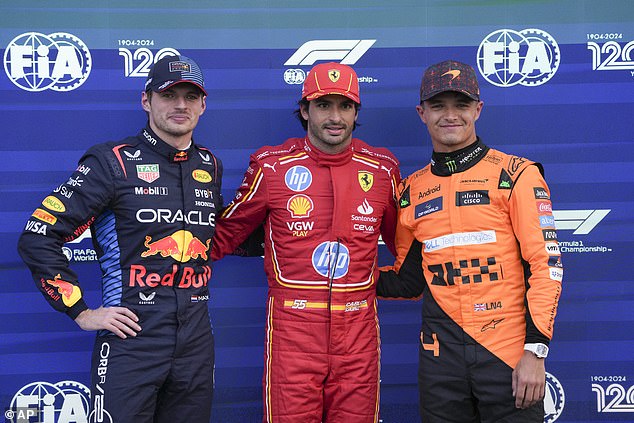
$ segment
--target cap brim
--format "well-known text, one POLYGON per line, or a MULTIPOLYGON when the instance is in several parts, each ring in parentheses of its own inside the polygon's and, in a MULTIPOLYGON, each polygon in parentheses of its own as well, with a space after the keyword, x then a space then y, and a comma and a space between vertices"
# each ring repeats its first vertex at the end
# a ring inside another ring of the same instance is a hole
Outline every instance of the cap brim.
POLYGON ((478 101, 480 100, 479 95, 471 93, 468 92, 463 90, 457 89, 453 89, 449 88, 451 89, 445 89, 428 93, 427 95, 421 96, 421 101, 426 101, 439 94, 446 92, 457 92, 465 95, 473 100, 478 101))
POLYGON ((159 91, 154 90, 157 92, 162 92, 174 86, 179 84, 186 83, 193 85, 200 89, 206 97, 208 95, 207 92, 204 87, 203 87, 199 84, 193 81, 187 80, 178 80, 180 81, 175 81, 175 82, 166 86, 162 89, 159 91))
POLYGON ((360 100, 359 96, 358 96, 353 93, 347 91, 339 90, 330 90, 328 91, 318 91, 310 94, 304 97, 306 100, 310 101, 321 97, 327 95, 339 95, 344 96, 350 99, 356 103, 360 105, 360 100))

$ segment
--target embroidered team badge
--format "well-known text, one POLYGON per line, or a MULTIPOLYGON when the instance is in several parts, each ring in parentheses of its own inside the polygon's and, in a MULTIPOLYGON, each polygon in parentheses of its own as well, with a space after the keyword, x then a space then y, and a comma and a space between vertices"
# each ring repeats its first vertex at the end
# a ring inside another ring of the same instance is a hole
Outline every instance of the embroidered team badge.
POLYGON ((160 172, 158 164, 139 164, 141 165, 136 165, 137 173, 138 178, 149 183, 152 183, 160 177, 160 172))
POLYGON ((361 187, 364 192, 367 192, 372 188, 374 180, 373 174, 367 171, 359 171, 358 174, 358 180, 361 187))
POLYGON ((339 71, 335 69, 332 69, 328 71, 328 75, 330 80, 335 83, 339 80, 340 76, 340 71, 339 71))

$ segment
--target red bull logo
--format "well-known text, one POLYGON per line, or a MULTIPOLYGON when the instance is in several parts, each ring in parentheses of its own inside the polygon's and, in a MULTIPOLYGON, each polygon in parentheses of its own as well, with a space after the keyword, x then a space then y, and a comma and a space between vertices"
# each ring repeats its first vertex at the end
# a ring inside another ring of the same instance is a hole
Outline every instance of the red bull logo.
POLYGON ((153 238, 150 236, 146 236, 144 244, 148 250, 140 254, 143 257, 147 257, 152 255, 159 254, 163 257, 166 257, 180 254, 180 249, 176 240, 171 236, 165 237, 154 242, 150 242, 153 238))
POLYGON ((173 159, 174 162, 178 162, 187 161, 188 159, 188 153, 185 151, 180 151, 176 153, 175 152, 173 159))
MULTIPOLYGON (((47 279, 46 283, 53 286, 57 288, 57 292, 62 295, 61 296, 63 303, 68 307, 73 306, 81 297, 81 293, 80 288, 67 281, 62 280, 60 274, 56 274, 53 280, 47 279)), ((51 294, 49 291, 49 295, 51 294)))
POLYGON ((182 262, 186 262, 192 259, 196 259, 200 257, 207 261, 211 242, 211 238, 203 242, 188 231, 180 230, 171 235, 164 237, 152 242, 152 236, 145 236, 144 246, 148 249, 141 253, 141 257, 147 257, 159 254, 161 257, 165 258, 170 256, 176 260, 182 262))
POLYGON ((146 267, 142 265, 130 265, 129 287, 146 287, 155 288, 161 286, 165 286, 181 288, 199 288, 207 285, 212 273, 210 266, 201 266, 202 273, 196 273, 194 268, 190 267, 181 267, 176 264, 172 264, 172 271, 166 274, 152 273, 148 273, 146 267), (175 276, 179 273, 179 269, 182 271, 179 279, 175 276))
POLYGON ((211 239, 207 240, 206 244, 202 242, 197 238, 193 237, 189 243, 185 254, 191 258, 195 259, 201 256, 204 260, 208 259, 207 251, 209 250, 211 239))

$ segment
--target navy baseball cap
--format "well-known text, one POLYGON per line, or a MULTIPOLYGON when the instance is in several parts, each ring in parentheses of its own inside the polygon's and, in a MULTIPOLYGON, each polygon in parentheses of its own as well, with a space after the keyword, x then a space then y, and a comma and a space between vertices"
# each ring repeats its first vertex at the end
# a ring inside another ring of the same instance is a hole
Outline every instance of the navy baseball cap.
POLYGON ((479 101, 479 97, 480 93, 475 71, 472 66, 453 60, 449 60, 432 65, 427 68, 422 79, 420 91, 420 97, 421 101, 425 101, 438 94, 448 91, 460 92, 474 100, 479 101))
POLYGON ((156 62, 150 70, 145 85, 145 91, 150 90, 157 92, 161 92, 179 83, 190 83, 200 88, 204 95, 207 95, 204 85, 204 80, 202 72, 199 66, 191 59, 182 55, 170 55, 162 58, 156 62))

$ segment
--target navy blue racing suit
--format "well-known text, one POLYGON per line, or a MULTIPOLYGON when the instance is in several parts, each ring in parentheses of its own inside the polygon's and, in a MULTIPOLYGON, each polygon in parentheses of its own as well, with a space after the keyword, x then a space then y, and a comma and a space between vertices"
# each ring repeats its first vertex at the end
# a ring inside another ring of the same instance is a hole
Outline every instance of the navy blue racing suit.
POLYGON ((104 307, 115 306, 127 307, 137 315, 142 329, 136 336, 122 339, 107 331, 97 333, 92 362, 91 383, 93 407, 89 421, 140 422, 209 421, 213 390, 214 346, 208 310, 209 282, 212 273, 210 255, 216 214, 222 206, 221 190, 222 164, 209 150, 192 143, 186 151, 175 150, 146 127, 137 135, 120 141, 98 144, 87 151, 68 180, 53 190, 29 218, 18 245, 20 254, 32 273, 37 287, 54 308, 74 319, 87 308, 78 280, 62 250, 63 244, 76 238, 90 226, 102 273, 101 283, 104 307))

